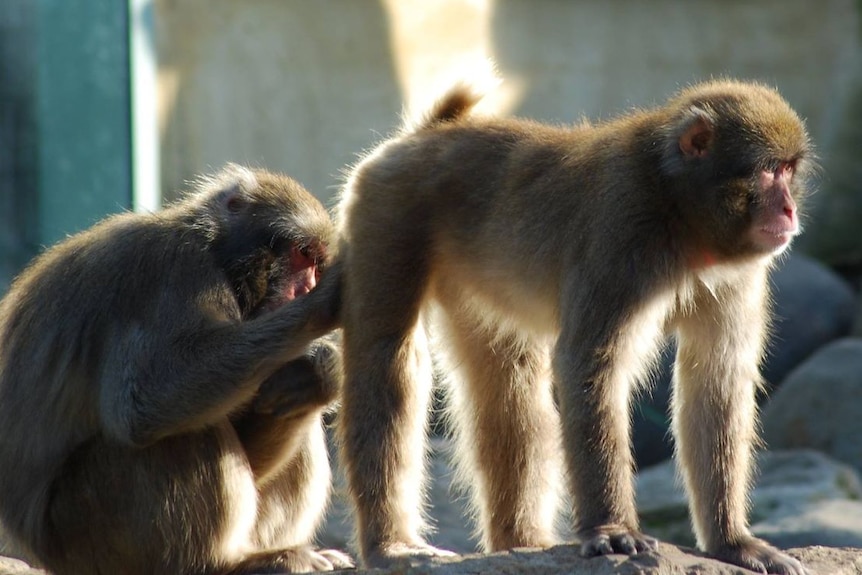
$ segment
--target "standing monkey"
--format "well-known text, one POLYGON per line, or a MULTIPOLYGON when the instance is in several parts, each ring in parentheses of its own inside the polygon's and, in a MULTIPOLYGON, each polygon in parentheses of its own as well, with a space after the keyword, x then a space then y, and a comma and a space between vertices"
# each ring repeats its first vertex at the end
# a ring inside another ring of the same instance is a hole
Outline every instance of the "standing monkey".
POLYGON ((333 231, 329 216, 317 200, 291 178, 231 165, 214 177, 200 181, 198 192, 172 207, 151 215, 125 214, 111 218, 45 252, 15 282, 0 306, 0 520, 37 561, 58 574, 237 574, 331 569, 351 565, 348 557, 336 551, 317 551, 308 546, 328 501, 330 473, 320 415, 336 394, 341 361, 336 347, 320 338, 335 326, 341 289, 336 267, 321 277, 333 231))
POLYGON ((449 92, 422 122, 381 145, 358 165, 347 181, 341 215, 345 240, 343 322, 346 378, 340 424, 344 460, 357 512, 361 554, 368 565, 384 565, 396 556, 444 554, 423 542, 421 513, 425 416, 431 377, 422 321, 433 313, 448 362, 461 476, 469 478, 485 550, 553 545, 558 469, 562 463, 574 504, 575 527, 585 556, 652 550, 657 542, 640 531, 635 505, 629 427, 630 398, 653 362, 664 333, 674 332, 679 343, 674 382, 673 420, 679 458, 699 545, 715 557, 761 572, 803 574, 803 565, 750 534, 746 516, 756 418, 755 394, 769 321, 767 275, 773 261, 799 231, 798 206, 810 168, 808 136, 800 119, 776 92, 757 84, 719 80, 685 89, 661 108, 633 113, 607 123, 561 128, 523 120, 466 118, 479 96, 460 86, 449 92))

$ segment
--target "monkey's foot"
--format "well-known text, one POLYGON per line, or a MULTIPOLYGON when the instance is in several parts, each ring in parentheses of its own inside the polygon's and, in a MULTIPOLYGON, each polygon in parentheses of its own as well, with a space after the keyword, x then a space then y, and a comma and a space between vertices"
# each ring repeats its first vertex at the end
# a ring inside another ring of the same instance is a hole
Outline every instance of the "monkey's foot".
POLYGON ((321 550, 316 550, 310 547, 301 546, 290 548, 256 553, 246 558, 239 564, 233 567, 226 575, 242 575, 253 574, 258 575, 269 574, 298 573, 316 571, 331 571, 337 569, 355 568, 354 562, 345 554, 339 551, 327 549, 321 550))
POLYGON ((333 569, 348 569, 356 567, 355 563, 351 557, 341 551, 333 549, 320 549, 316 552, 330 562, 333 569))
POLYGON ((725 546, 720 548, 712 553, 713 556, 722 561, 744 567, 753 571, 765 574, 786 575, 810 575, 800 561, 778 550, 762 540, 752 537, 738 544, 725 546))
POLYGON ((592 557, 601 555, 616 554, 634 555, 641 552, 658 550, 658 540, 636 530, 632 530, 617 526, 605 526, 583 531, 579 535, 581 546, 580 552, 583 557, 592 557))
POLYGON ((434 547, 424 543, 388 543, 371 548, 364 555, 364 563, 367 568, 387 568, 406 561, 410 563, 410 559, 428 559, 436 557, 454 557, 458 555, 450 551, 434 547))

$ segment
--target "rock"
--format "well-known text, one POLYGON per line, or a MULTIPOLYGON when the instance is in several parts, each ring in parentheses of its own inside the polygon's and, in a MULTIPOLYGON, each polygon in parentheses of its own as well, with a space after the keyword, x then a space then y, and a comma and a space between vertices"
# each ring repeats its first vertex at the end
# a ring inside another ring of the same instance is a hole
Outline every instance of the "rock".
POLYGON ((773 387, 779 386, 788 374, 814 352, 826 344, 849 334, 852 329, 856 298, 851 285, 826 266, 808 257, 797 253, 785 260, 772 275, 774 306, 774 333, 767 357, 763 367, 763 376, 773 387))
MULTIPOLYGON (((485 555, 475 555, 438 559, 422 562, 405 562, 390 568, 365 572, 377 575, 473 575, 480 573, 505 573, 511 575, 529 574, 534 575, 570 575, 574 573, 582 575, 747 575, 753 572, 709 558, 696 551, 667 544, 661 544, 658 551, 638 554, 634 556, 613 555, 593 558, 581 558, 577 546, 564 545, 545 550, 523 549, 485 555)), ((825 575, 862 575, 862 549, 831 549, 812 547, 800 549, 792 549, 787 552, 800 560, 814 573, 825 575)), ((342 572, 361 574, 363 570, 342 572)))
POLYGON ((26 563, 20 560, 12 558, 0 556, 0 575, 48 575, 46 571, 32 568, 26 563))
MULTIPOLYGON (((780 545, 785 541, 799 540, 799 545, 840 530, 857 538, 845 540, 861 546, 856 518, 862 518, 861 503, 849 500, 862 498, 862 486, 853 470, 813 451, 764 454, 761 458, 761 473, 754 494, 753 516, 757 522, 757 532, 780 545)), ((399 574, 423 575, 472 575, 476 573, 543 574, 552 575, 557 573, 667 575, 740 575, 752 573, 708 558, 699 552, 662 542, 658 552, 629 557, 619 555, 590 559, 581 559, 576 546, 563 545, 542 551, 525 549, 487 555, 473 554, 431 561, 407 560, 391 569, 367 571, 376 575, 399 574)), ((644 529, 666 540, 694 542, 689 528, 686 498, 676 484, 671 462, 642 471, 638 480, 638 498, 644 529)), ((440 530, 431 540, 439 546, 464 553, 473 553, 475 548, 461 503, 450 494, 451 472, 445 459, 446 441, 432 441, 430 468, 432 473, 430 513, 440 530)), ((862 575, 862 550, 816 547, 792 549, 790 554, 801 560, 815 573, 822 575, 862 575)), ((324 546, 347 548, 351 530, 344 498, 339 498, 318 542, 324 546)), ((0 575, 47 575, 42 571, 26 569, 26 563, 0 557, 0 575)), ((365 571, 343 571, 359 575, 365 571)), ((840 540, 834 537, 829 544, 840 540)))
MULTIPOLYGON (((857 302, 850 284, 825 266, 801 254, 793 254, 778 267, 772 276, 775 319, 769 352, 764 362, 762 373, 771 393, 779 386, 789 372, 822 346, 850 333, 857 302)), ((668 409, 674 350, 672 344, 662 356, 651 391, 643 395, 636 404, 633 414, 633 441, 638 467, 644 467, 655 464, 671 456, 673 450, 669 429, 668 409)))
MULTIPOLYGON (((480 573, 505 573, 511 575, 569 575, 573 573, 584 575, 749 575, 753 572, 709 558, 697 551, 662 543, 657 551, 639 554, 631 557, 615 555, 587 559, 580 557, 577 546, 563 545, 544 550, 521 549, 485 555, 469 555, 423 561, 405 561, 387 569, 365 570, 344 570, 337 573, 359 575, 366 573, 380 575, 472 575, 480 573)), ((811 572, 823 575, 862 575, 862 550, 849 548, 826 548, 817 546, 787 550, 788 554, 802 561, 811 572)), ((0 558, 0 575, 48 575, 43 571, 29 569, 19 561, 0 558)))
POLYGON ((671 436, 669 407, 671 395, 671 380, 675 351, 675 347, 672 343, 663 351, 657 368, 652 379, 652 384, 635 402, 632 415, 632 440, 636 463, 639 469, 654 465, 671 457, 673 453, 673 445, 671 436))
POLYGON ((763 437, 771 449, 810 448, 819 450, 862 471, 862 418, 859 413, 862 402, 862 338, 847 338, 831 344, 819 351, 796 369, 769 400, 762 414, 763 437))
POLYGON ((852 333, 852 335, 858 337, 862 337, 862 297, 859 297, 856 303, 856 310, 852 333))
POLYGON ((819 545, 831 547, 862 547, 862 501, 830 500, 806 506, 799 513, 752 524, 752 530, 759 536, 782 548, 795 547, 803 545, 819 545))
MULTIPOLYGON (((862 484, 854 469, 812 450, 783 451, 759 454, 757 482, 752 494, 751 521, 759 535, 781 546, 796 546, 822 544, 831 546, 850 545, 862 546, 862 511, 856 512, 862 505, 862 484), (807 519, 794 521, 795 516, 807 519)), ((676 477, 674 462, 667 462, 642 470, 637 479, 637 500, 643 530, 663 541, 691 547, 696 545, 690 525, 687 499, 676 477)), ((464 507, 464 501, 451 492, 451 471, 445 456, 446 440, 432 442, 429 515, 438 528, 428 539, 434 544, 460 553, 472 553, 478 550, 464 507)), ((348 548, 352 530, 349 508, 342 495, 337 500, 318 541, 325 547, 348 548)), ((572 539, 565 533, 560 534, 565 539, 572 539)))
MULTIPOLYGON (((862 497, 862 484, 854 469, 815 451, 762 452, 758 459, 759 472, 752 495, 751 523, 754 533, 779 546, 822 545, 837 546, 850 545, 862 547, 862 503, 856 501, 862 497)), ((637 479, 638 506, 643 529, 647 532, 671 543, 693 546, 695 542, 689 523, 687 499, 676 476, 674 462, 668 461, 659 465, 642 470, 637 479)))

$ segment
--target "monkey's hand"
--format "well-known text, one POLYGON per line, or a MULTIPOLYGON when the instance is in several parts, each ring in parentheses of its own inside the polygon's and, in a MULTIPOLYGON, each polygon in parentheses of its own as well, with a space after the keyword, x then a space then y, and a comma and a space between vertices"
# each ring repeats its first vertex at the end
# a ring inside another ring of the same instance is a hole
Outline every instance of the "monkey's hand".
POLYGON ((784 575, 810 575, 809 571, 796 559, 782 552, 763 541, 754 537, 750 537, 740 543, 733 545, 725 545, 712 553, 717 559, 749 569, 758 573, 784 575))
POLYGON ((617 525, 615 526, 604 526, 579 532, 579 538, 581 542, 581 555, 585 557, 613 554, 620 554, 633 555, 641 552, 658 550, 658 541, 654 538, 646 535, 637 530, 629 529, 617 525))
POLYGON ((255 413, 284 417, 299 415, 328 406, 337 398, 343 376, 341 352, 337 337, 333 335, 315 340, 309 347, 305 355, 285 365, 268 378, 260 387, 251 405, 251 411, 255 413))

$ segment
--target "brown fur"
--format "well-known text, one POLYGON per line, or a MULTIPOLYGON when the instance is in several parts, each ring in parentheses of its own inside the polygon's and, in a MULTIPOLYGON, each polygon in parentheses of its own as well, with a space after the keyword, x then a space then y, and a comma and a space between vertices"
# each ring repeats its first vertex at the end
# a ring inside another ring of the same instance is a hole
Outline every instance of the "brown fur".
POLYGON ((429 324, 448 368, 461 476, 470 482, 485 550, 554 544, 559 468, 564 465, 583 554, 630 553, 654 547, 656 541, 640 533, 635 506, 629 428, 630 398, 652 364, 665 332, 675 333, 679 343, 673 410, 678 452, 700 546, 733 563, 780 573, 803 573, 802 565, 749 534, 746 519, 746 500, 755 435, 755 393, 768 322, 767 272, 775 255, 789 243, 790 231, 809 168, 807 135, 799 118, 775 91, 756 84, 718 81, 687 88, 661 108, 635 112, 604 124, 557 127, 519 119, 464 118, 475 97, 458 86, 419 125, 382 144, 354 169, 346 186, 341 215, 345 244, 344 344, 346 379, 340 426, 348 478, 357 509, 360 546, 367 565, 383 565, 399 554, 439 554, 423 542, 422 494, 424 430, 430 372, 422 325, 429 324))
POLYGON ((309 545, 328 500, 330 473, 320 416, 336 394, 341 359, 335 345, 319 338, 336 325, 339 299, 339 276, 326 273, 315 291, 290 301, 285 286, 313 285, 293 274, 314 271, 327 262, 333 226, 321 204, 291 178, 231 165, 215 177, 201 180, 197 192, 176 205, 152 215, 125 214, 113 217, 45 252, 16 280, 0 308, 0 519, 35 561, 60 574, 248 573, 329 569, 350 564, 340 552, 313 550, 309 545))

